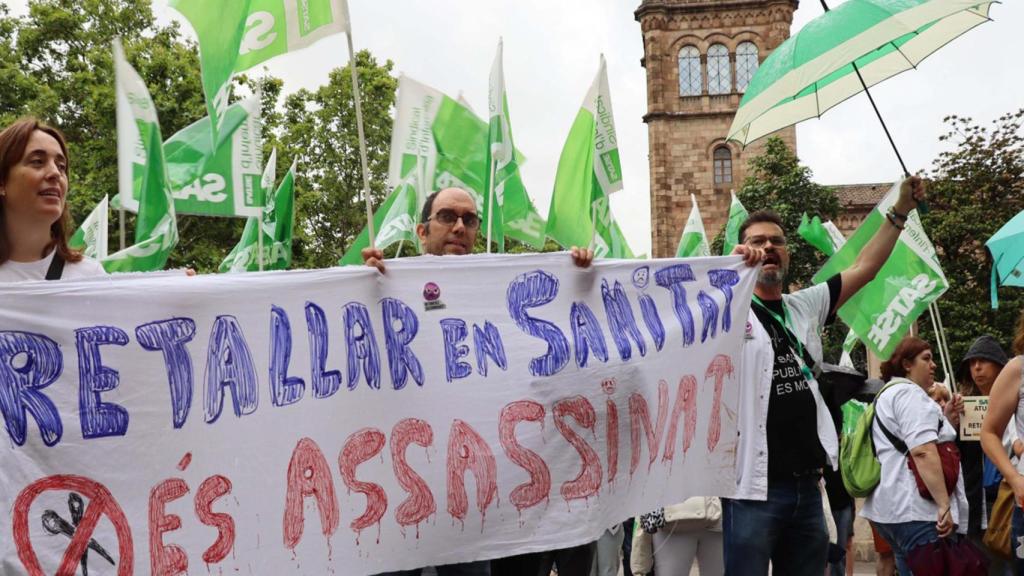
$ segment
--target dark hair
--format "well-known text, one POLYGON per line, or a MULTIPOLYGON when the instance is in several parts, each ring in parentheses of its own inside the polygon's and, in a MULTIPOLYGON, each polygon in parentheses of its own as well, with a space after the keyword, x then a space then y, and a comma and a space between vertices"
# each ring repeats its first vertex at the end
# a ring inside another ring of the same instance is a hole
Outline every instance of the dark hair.
MULTIPOLYGON (((69 159, 66 141, 62 133, 57 129, 44 123, 33 117, 26 117, 16 121, 0 132, 0 185, 5 185, 11 169, 22 159, 29 141, 35 131, 40 131, 54 138, 58 143, 67 163, 69 159)), ((66 197, 61 215, 51 226, 51 241, 46 247, 42 256, 52 248, 56 249, 67 262, 79 262, 82 258, 81 253, 72 249, 67 245, 72 225, 66 197)), ((0 264, 5 263, 11 256, 6 231, 6 214, 0 201, 0 264)))
POLYGON ((420 224, 428 224, 428 221, 431 215, 433 204, 440 191, 435 191, 428 195, 425 201, 421 212, 420 219, 420 224))
POLYGON ((911 361, 924 351, 931 350, 930 344, 926 340, 911 336, 907 336, 898 343, 891 356, 888 360, 882 363, 880 368, 883 381, 887 382, 894 377, 906 377, 907 371, 903 364, 904 361, 911 361))
POLYGON ((748 215, 747 219, 741 224, 738 233, 738 238, 741 245, 745 240, 745 233, 748 227, 757 223, 771 223, 778 226, 785 231, 782 220, 778 214, 771 210, 758 210, 748 215))

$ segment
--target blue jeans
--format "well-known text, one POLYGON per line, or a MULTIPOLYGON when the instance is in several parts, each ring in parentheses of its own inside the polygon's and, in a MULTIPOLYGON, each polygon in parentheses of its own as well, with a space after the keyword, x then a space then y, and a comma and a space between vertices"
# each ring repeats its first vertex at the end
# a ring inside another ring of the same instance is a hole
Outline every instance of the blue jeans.
POLYGON ((803 477, 779 481, 769 480, 767 501, 723 499, 723 527, 725 570, 727 576, 767 576, 770 562, 774 573, 796 576, 821 576, 826 566, 829 542, 817 477, 803 477))
POLYGON ((852 504, 844 508, 832 511, 833 519, 836 526, 837 540, 834 550, 830 544, 829 564, 832 576, 845 576, 846 570, 846 551, 847 542, 852 533, 853 515, 853 506, 852 504))
POLYGON ((1024 576, 1024 513, 1019 506, 1014 506, 1012 516, 1011 533, 1012 537, 1011 542, 1011 550, 1014 554, 1013 569, 1013 573, 1019 576, 1024 576))
MULTIPOLYGON (((467 563, 440 566, 436 567, 438 576, 490 576, 490 561, 479 561, 467 563)), ((420 576, 423 569, 416 569, 412 570, 400 571, 379 574, 378 576, 420 576)))
POLYGON ((890 545, 894 552, 897 569, 900 575, 912 575, 906 564, 906 555, 917 546, 937 541, 939 537, 936 528, 936 521, 910 521, 906 522, 889 524, 872 522, 872 524, 879 533, 890 545))

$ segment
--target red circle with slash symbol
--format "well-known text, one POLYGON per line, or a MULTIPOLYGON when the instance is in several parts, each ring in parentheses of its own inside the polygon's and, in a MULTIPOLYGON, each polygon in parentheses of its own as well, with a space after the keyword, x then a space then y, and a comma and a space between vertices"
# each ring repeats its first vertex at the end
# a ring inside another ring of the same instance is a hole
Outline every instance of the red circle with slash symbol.
POLYGON ((106 515, 113 525, 117 536, 120 556, 120 564, 117 571, 117 576, 130 576, 133 572, 133 545, 130 528, 124 513, 109 491, 102 485, 86 477, 69 475, 55 475, 38 480, 25 488, 19 495, 15 503, 13 514, 13 534, 18 556, 30 576, 45 576, 30 540, 29 534, 28 515, 31 504, 44 492, 62 490, 76 492, 87 498, 89 502, 58 568, 56 576, 73 576, 101 517, 106 515))

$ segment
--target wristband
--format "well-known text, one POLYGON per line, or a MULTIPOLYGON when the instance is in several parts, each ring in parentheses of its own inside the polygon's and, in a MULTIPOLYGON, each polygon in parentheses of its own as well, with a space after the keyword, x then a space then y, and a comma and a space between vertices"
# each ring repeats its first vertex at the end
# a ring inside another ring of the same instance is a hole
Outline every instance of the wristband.
POLYGON ((886 212, 886 218, 896 229, 901 231, 904 230, 904 226, 902 226, 897 222, 896 218, 892 212, 886 212))
POLYGON ((902 222, 906 222, 908 218, 908 214, 904 214, 897 211, 893 205, 889 210, 889 213, 897 219, 902 222))

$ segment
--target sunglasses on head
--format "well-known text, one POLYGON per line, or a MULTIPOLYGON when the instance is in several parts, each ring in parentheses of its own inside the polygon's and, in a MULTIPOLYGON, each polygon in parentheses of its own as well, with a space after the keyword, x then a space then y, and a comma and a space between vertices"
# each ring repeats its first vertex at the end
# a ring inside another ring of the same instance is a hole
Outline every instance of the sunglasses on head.
POLYGON ((440 209, 432 216, 428 220, 436 221, 447 226, 454 226, 457 221, 461 218, 464 227, 468 229, 476 229, 480 224, 480 218, 475 212, 467 212, 460 215, 451 209, 440 209))

